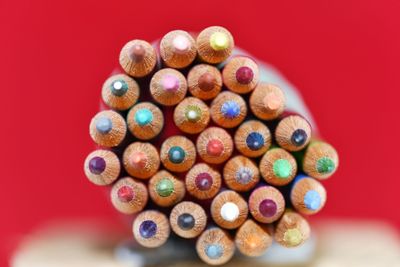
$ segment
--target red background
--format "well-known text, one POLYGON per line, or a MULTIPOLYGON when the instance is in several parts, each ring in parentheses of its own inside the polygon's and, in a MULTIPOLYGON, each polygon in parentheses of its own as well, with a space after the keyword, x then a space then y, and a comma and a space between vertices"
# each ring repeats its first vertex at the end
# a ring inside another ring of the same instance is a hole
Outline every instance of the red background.
POLYGON ((2 1, 0 3, 0 27, 1 31, 0 56, 1 98, 1 132, 2 150, 0 154, 1 173, 0 202, 2 214, 0 228, 2 259, 9 254, 20 236, 47 221, 59 218, 111 218, 117 220, 118 216, 100 190, 85 179, 82 168, 84 158, 93 146, 88 134, 88 124, 92 115, 97 111, 101 85, 116 64, 120 48, 127 41, 134 38, 153 40, 173 29, 181 28, 185 30, 198 31, 207 26, 220 25, 227 27, 233 34, 237 45, 246 49, 257 57, 275 65, 300 89, 317 122, 324 137, 338 148, 341 158, 341 166, 334 178, 326 182, 329 198, 326 208, 319 217, 331 216, 353 218, 371 218, 389 221, 400 227, 399 190, 398 162, 400 128, 398 120, 400 43, 400 1, 395 1, 281 1, 189 1, 114 1, 2 1))

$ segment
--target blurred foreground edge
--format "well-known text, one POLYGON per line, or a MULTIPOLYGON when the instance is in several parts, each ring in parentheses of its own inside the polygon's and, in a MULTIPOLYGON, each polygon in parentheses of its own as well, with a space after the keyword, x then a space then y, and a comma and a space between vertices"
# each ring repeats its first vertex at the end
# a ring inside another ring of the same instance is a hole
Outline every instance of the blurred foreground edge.
MULTIPOLYGON (((126 267, 159 266, 206 266, 187 248, 183 251, 184 257, 176 256, 171 246, 160 250, 161 253, 153 254, 152 262, 145 262, 146 256, 142 257, 137 253, 130 254, 120 248, 122 237, 127 235, 116 230, 112 227, 101 227, 98 221, 83 223, 63 223, 50 225, 33 233, 22 241, 11 260, 11 267, 93 267, 126 267), (157 264, 157 258, 164 258, 169 258, 161 264, 157 264)), ((282 261, 278 260, 285 257, 285 253, 277 249, 272 257, 268 255, 253 259, 243 258, 238 255, 227 266, 267 266, 271 267, 278 266, 298 266, 321 267, 352 266, 374 267, 385 266, 391 267, 400 266, 400 243, 398 233, 395 229, 385 223, 373 221, 339 220, 322 220, 313 225, 318 239, 310 239, 314 244, 305 244, 302 249, 306 256, 282 261)), ((128 248, 126 244, 121 247, 128 248)))

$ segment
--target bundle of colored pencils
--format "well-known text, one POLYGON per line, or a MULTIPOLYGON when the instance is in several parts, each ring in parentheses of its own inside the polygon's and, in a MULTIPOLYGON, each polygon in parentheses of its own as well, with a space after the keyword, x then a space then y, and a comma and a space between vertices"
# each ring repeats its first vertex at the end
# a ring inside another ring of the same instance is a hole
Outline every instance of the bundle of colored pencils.
POLYGON ((197 238, 196 249, 198 255, 205 262, 212 265, 224 264, 231 259, 236 248, 243 254, 251 257, 262 255, 274 241, 286 247, 296 247, 305 242, 310 234, 310 227, 303 215, 315 214, 323 208, 326 200, 326 192, 320 181, 329 178, 338 168, 338 154, 332 146, 313 135, 310 124, 302 115, 285 112, 286 96, 277 85, 259 82, 259 66, 251 57, 237 55, 232 56, 234 41, 230 32, 222 27, 215 26, 204 29, 196 36, 181 30, 169 32, 154 46, 143 40, 131 40, 121 50, 119 61, 122 68, 121 73, 113 75, 106 80, 102 89, 102 100, 111 109, 101 111, 94 116, 90 124, 90 135, 99 148, 88 155, 84 165, 85 174, 90 181, 99 186, 111 185, 111 202, 119 212, 133 215, 133 236, 140 245, 151 248, 162 246, 171 235, 188 239, 197 238))

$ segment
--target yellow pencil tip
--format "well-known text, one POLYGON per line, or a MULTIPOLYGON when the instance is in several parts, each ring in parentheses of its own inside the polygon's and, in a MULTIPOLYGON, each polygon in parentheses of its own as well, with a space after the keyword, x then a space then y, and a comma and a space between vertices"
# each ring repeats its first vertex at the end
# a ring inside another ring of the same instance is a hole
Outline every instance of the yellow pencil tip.
POLYGON ((213 49, 217 51, 226 49, 229 45, 229 41, 228 36, 224 33, 220 32, 216 32, 212 34, 210 38, 210 45, 213 49))
POLYGON ((299 230, 295 228, 296 229, 288 229, 284 234, 284 241, 290 246, 298 246, 302 241, 302 234, 299 230))

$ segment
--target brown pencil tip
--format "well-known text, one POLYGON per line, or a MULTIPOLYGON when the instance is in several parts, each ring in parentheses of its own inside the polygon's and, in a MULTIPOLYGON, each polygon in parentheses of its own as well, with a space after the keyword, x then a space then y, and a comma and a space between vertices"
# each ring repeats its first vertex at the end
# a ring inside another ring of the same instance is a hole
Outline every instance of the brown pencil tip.
POLYGON ((199 77, 198 81, 198 85, 201 90, 206 91, 210 91, 214 88, 216 81, 215 77, 211 74, 209 73, 205 73, 199 77))
POLYGON ((131 60, 136 62, 140 61, 144 58, 145 52, 146 52, 144 47, 140 44, 136 44, 132 46, 129 52, 129 56, 131 60))

